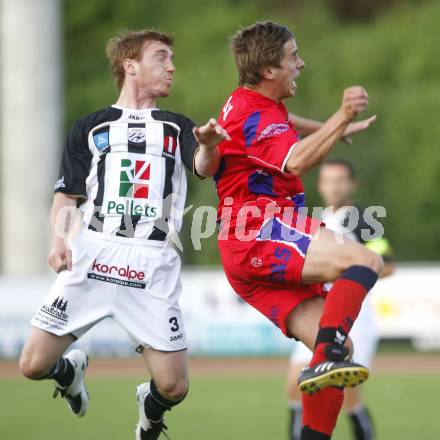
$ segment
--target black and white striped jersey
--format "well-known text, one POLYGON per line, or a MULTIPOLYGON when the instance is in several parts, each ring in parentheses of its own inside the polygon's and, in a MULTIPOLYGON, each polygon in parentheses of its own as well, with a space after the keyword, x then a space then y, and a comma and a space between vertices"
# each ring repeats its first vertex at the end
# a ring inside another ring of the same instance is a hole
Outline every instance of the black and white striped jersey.
POLYGON ((79 205, 83 215, 82 223, 85 227, 94 231, 131 238, 141 238, 164 241, 169 233, 180 230, 181 226, 187 186, 183 164, 195 174, 194 159, 197 149, 197 142, 192 131, 195 124, 183 115, 157 109, 132 110, 113 105, 80 119, 75 123, 68 136, 61 163, 59 178, 55 186, 55 191, 77 196, 85 201, 79 205))

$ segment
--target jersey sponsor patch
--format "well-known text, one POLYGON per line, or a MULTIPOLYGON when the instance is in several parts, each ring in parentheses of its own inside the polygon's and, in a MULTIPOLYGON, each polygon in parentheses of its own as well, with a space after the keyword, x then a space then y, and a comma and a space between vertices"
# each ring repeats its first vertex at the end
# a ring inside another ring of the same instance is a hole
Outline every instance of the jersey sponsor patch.
POLYGON ((260 141, 266 138, 268 138, 274 136, 279 135, 289 130, 289 128, 290 128, 288 124, 279 123, 275 123, 267 126, 260 134, 257 139, 257 141, 260 141))
POLYGON ((144 198, 148 198, 151 164, 144 160, 134 160, 134 167, 133 165, 133 161, 129 159, 121 159, 121 167, 119 191, 119 197, 144 198))
POLYGON ((138 271, 128 265, 125 267, 121 267, 111 264, 102 263, 95 259, 92 264, 91 270, 87 274, 87 278, 99 281, 135 288, 144 289, 146 285, 145 280, 145 273, 141 271, 138 271))
POLYGON ((153 155, 141 155, 128 153, 121 158, 119 154, 115 155, 109 154, 106 159, 106 165, 109 169, 107 175, 109 179, 105 189, 102 211, 105 215, 112 216, 128 215, 141 217, 145 220, 155 220, 162 216, 162 206, 164 159, 153 155))
POLYGON ((100 151, 108 147, 109 147, 109 133, 110 132, 106 131, 105 132, 97 133, 93 135, 93 138, 96 148, 100 151))
POLYGON ((146 141, 146 132, 144 127, 129 127, 128 130, 128 140, 131 142, 137 143, 141 143, 146 141))

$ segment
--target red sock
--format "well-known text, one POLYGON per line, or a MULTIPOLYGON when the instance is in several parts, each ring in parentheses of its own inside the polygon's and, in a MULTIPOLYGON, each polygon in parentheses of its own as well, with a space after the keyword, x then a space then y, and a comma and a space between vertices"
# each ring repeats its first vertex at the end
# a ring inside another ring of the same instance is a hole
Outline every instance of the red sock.
MULTIPOLYGON (((338 415, 341 409, 344 397, 344 394, 342 389, 334 387, 328 387, 312 395, 303 394, 302 398, 303 410, 303 426, 308 428, 313 431, 317 431, 316 434, 321 433, 330 438, 335 427, 338 415)), ((316 435, 309 435, 310 438, 322 438, 322 436, 316 435)))
POLYGON ((315 345, 315 350, 310 365, 312 366, 328 359, 324 351, 327 344, 342 346, 343 345, 352 326, 360 311, 364 299, 377 280, 378 276, 374 271, 367 267, 363 266, 352 266, 345 271, 338 280, 335 281, 325 300, 323 313, 320 320, 318 333, 315 345))

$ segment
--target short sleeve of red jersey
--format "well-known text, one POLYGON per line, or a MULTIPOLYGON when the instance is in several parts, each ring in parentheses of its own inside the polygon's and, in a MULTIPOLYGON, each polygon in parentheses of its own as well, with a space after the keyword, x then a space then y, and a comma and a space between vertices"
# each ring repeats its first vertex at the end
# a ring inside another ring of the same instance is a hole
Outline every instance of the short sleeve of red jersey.
POLYGON ((287 114, 278 109, 265 109, 260 111, 256 111, 247 116, 242 127, 247 156, 257 165, 276 169, 281 172, 284 172, 288 157, 298 140, 298 136, 291 123, 287 118, 287 114))

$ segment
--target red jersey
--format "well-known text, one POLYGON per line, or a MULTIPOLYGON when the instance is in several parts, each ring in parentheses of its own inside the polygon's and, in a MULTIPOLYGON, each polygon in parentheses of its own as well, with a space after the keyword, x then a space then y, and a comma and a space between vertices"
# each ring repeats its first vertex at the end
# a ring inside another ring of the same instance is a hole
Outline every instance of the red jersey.
MULTIPOLYGON (((287 160, 299 139, 298 135, 289 119, 288 112, 283 102, 278 103, 254 91, 240 87, 233 92, 226 102, 218 119, 219 124, 226 129, 232 140, 220 143, 221 161, 219 169, 214 177, 219 198, 218 218, 221 219, 226 207, 232 207, 228 237, 233 239, 238 214, 243 206, 255 205, 261 207, 274 201, 282 210, 286 207, 297 208, 304 206, 304 191, 300 178, 285 171, 287 160)), ((251 224, 258 221, 254 214, 251 219, 251 224)))

